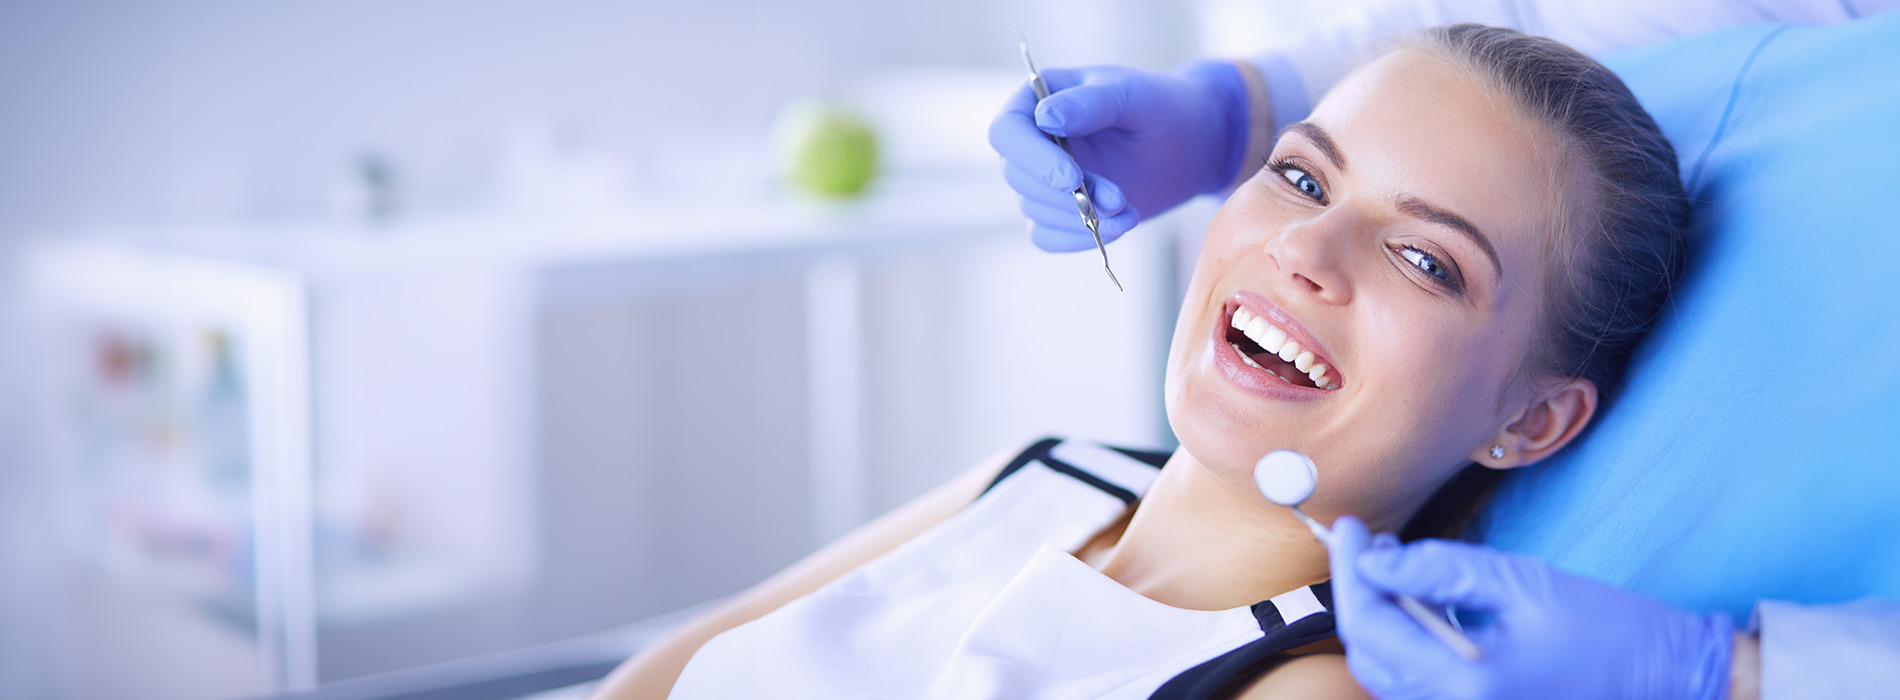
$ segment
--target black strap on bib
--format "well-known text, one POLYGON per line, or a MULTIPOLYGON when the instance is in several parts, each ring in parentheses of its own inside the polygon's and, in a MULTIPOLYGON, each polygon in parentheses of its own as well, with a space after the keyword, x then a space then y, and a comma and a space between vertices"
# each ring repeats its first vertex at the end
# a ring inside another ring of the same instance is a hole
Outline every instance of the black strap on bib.
POLYGON ((1326 609, 1287 623, 1271 601, 1262 601, 1251 608, 1262 629, 1263 637, 1185 671, 1164 684, 1151 696, 1151 700, 1199 700, 1231 697, 1243 690, 1261 675, 1284 659, 1277 657, 1287 651, 1335 637, 1334 618, 1331 608, 1330 584, 1320 583, 1308 587, 1326 609))
MULTIPOLYGON (((984 494, 1010 476, 1034 461, 1040 462, 1052 469, 1097 488, 1132 506, 1138 498, 1134 492, 1103 479, 1085 470, 1054 458, 1050 452, 1063 441, 1059 438, 1049 437, 1038 441, 1012 459, 991 483, 985 489, 984 494)), ((1113 451, 1159 469, 1169 457, 1169 453, 1114 447, 1108 447, 1113 451)))

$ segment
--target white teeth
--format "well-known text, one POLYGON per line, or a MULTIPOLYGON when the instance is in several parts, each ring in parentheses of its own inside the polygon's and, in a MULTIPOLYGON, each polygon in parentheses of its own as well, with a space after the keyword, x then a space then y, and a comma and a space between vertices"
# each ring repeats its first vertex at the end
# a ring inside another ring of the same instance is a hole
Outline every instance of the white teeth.
POLYGON ((1260 344, 1265 351, 1277 354, 1280 348, 1287 341, 1287 336, 1285 332, 1277 328, 1269 327, 1267 331, 1262 338, 1255 338, 1256 342, 1260 344))
POLYGON ((1241 350, 1237 344, 1229 343, 1236 353, 1243 361, 1246 364, 1257 369, 1266 370, 1261 366, 1251 359, 1246 353, 1241 350))
MULTIPOLYGON (((1327 375, 1329 368, 1312 352, 1304 349, 1281 329, 1275 327, 1244 307, 1237 307, 1230 319, 1230 325, 1262 348, 1265 352, 1276 355, 1282 360, 1293 364, 1295 368, 1304 373, 1321 389, 1331 388, 1337 382, 1327 375)), ((1273 369, 1267 370, 1242 351, 1238 344, 1230 343, 1236 353, 1248 366, 1274 373, 1273 369)))
POLYGON ((1308 371, 1308 376, 1313 382, 1315 386, 1323 390, 1331 387, 1333 383, 1332 378, 1326 375, 1327 365, 1316 363, 1311 370, 1308 371))
POLYGON ((1270 327, 1264 320, 1256 317, 1249 322, 1242 330, 1244 334, 1257 343, 1261 337, 1263 337, 1266 329, 1270 327))

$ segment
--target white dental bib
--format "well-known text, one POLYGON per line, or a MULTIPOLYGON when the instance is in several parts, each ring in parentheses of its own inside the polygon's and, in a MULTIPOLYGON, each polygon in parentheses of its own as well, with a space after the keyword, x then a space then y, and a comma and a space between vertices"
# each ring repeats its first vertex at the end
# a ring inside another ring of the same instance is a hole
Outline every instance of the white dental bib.
POLYGON ((1203 697, 1258 670, 1267 656, 1333 636, 1326 585, 1303 587, 1252 606, 1220 611, 1195 611, 1168 606, 1131 591, 1069 554, 1125 513, 1158 474, 1156 456, 1048 439, 1019 455, 985 494, 963 511, 904 545, 764 617, 721 634, 702 647, 685 668, 670 698, 1106 698, 1203 697))

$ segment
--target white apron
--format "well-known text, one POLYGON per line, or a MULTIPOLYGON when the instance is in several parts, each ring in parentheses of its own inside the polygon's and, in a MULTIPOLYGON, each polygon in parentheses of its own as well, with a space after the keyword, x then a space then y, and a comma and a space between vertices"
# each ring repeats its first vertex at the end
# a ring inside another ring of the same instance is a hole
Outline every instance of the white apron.
POLYGON ((1251 606, 1219 611, 1195 611, 1168 606, 1131 591, 1069 554, 1124 514, 1148 488, 1167 455, 1118 450, 1051 438, 1037 443, 1011 462, 982 496, 956 515, 895 550, 772 613, 713 638, 690 660, 669 697, 678 699, 743 698, 1042 698, 1055 699, 1215 697, 1252 680, 1269 656, 1333 636, 1327 585, 1306 586, 1251 606))

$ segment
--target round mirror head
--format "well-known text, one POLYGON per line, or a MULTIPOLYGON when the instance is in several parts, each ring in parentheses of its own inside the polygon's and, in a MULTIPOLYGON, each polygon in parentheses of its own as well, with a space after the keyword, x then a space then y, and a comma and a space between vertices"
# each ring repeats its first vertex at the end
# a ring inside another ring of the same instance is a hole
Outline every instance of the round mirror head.
POLYGON ((1254 478, 1261 493, 1269 500, 1281 506, 1293 507, 1299 505, 1311 497, 1317 484, 1317 470, 1313 461, 1301 452, 1283 449, 1270 452, 1256 463, 1254 478))

